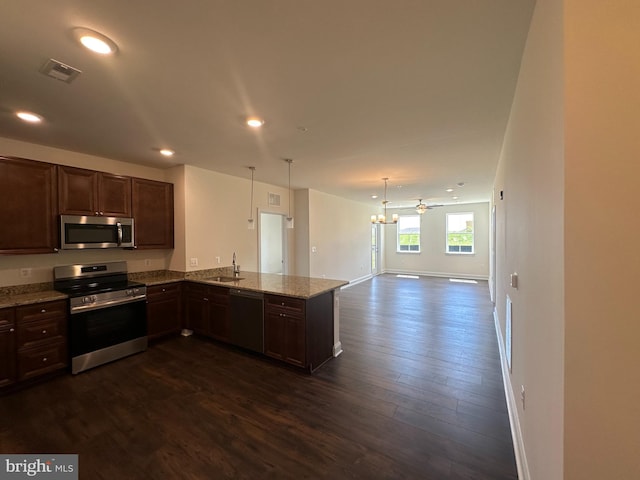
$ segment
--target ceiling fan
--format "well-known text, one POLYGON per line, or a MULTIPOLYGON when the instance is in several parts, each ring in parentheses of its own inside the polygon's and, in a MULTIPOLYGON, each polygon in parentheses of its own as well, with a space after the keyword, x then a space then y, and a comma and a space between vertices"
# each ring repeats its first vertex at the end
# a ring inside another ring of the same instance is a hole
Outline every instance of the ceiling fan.
POLYGON ((444 206, 440 204, 431 205, 427 205, 423 203, 422 204, 422 199, 419 199, 419 203, 417 204, 415 208, 417 213, 422 215, 423 214, 429 209, 431 209, 436 207, 440 207, 444 206))

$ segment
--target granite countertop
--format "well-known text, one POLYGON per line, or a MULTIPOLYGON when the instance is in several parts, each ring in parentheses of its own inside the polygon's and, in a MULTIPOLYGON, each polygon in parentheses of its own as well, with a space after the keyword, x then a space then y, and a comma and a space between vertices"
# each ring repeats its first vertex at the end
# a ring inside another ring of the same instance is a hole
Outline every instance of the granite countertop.
POLYGON ((306 299, 337 289, 349 283, 348 281, 285 275, 259 273, 253 272, 240 272, 240 279, 232 281, 219 281, 215 277, 191 278, 190 281, 233 288, 242 289, 306 299))
MULTIPOLYGON (((221 268, 192 272, 160 271, 129 273, 129 279, 150 286, 174 282, 189 281, 232 288, 242 289, 306 299, 337 289, 349 283, 348 281, 285 275, 267 274, 252 272, 241 272, 239 279, 229 282, 219 281, 219 277, 232 277, 231 268, 221 268)), ((4 287, 0 287, 0 308, 12 307, 50 301, 68 299, 67 295, 54 290, 52 283, 23 285, 4 287)))
POLYGON ((20 288, 12 291, 4 287, 0 293, 0 308, 13 307, 57 300, 66 300, 68 296, 52 289, 29 292, 21 292, 20 288))
POLYGON ((213 269, 188 272, 163 271, 143 272, 129 275, 130 280, 141 282, 148 286, 179 281, 183 280, 212 285, 269 293, 306 299, 341 287, 348 284, 348 281, 273 274, 268 274, 244 271, 240 273, 240 279, 232 281, 219 281, 219 277, 232 277, 232 270, 227 267, 213 269))
POLYGON ((166 270, 160 271, 129 273, 128 276, 129 280, 143 283, 147 286, 152 286, 161 284, 179 282, 185 280, 185 275, 183 272, 179 272, 166 270))

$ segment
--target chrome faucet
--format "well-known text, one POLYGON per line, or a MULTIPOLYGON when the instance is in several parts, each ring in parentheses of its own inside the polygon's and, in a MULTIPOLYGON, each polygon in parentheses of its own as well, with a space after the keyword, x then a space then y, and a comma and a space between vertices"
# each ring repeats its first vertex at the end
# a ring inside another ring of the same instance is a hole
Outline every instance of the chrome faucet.
POLYGON ((232 264, 233 268, 233 276, 235 277, 239 277, 240 273, 240 266, 236 264, 236 254, 234 251, 233 256, 232 264))

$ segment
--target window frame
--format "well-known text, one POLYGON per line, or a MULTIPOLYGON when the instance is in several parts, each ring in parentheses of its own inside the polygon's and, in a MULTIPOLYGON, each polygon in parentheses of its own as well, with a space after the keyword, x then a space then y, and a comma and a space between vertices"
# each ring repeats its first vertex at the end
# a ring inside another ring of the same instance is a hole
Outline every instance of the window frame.
POLYGON ((402 215, 399 215, 397 224, 396 225, 396 253, 406 253, 417 254, 421 253, 421 216, 418 214, 406 214, 402 215), (417 218, 418 222, 418 241, 417 245, 405 245, 410 248, 405 249, 401 249, 400 238, 400 227, 402 218, 417 218), (411 249, 412 246, 417 246, 417 249, 411 249))
POLYGON ((446 213, 445 218, 445 253, 449 255, 475 255, 475 213, 471 211, 465 212, 450 212, 446 213), (462 215, 471 215, 472 226, 471 237, 471 251, 451 251, 449 243, 449 216, 460 216, 462 215))

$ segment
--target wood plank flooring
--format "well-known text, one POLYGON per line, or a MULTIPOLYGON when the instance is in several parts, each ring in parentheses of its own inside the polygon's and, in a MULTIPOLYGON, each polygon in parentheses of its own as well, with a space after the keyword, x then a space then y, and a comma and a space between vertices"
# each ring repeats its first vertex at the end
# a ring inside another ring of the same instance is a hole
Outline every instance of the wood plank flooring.
POLYGON ((79 453, 80 479, 433 479, 503 480, 517 477, 487 284, 454 283, 437 278, 406 279, 383 275, 340 292, 342 356, 331 360, 312 375, 287 368, 260 357, 196 337, 170 339, 151 346, 148 351, 77 375, 65 375, 23 391, 0 397, 0 453, 79 453))

